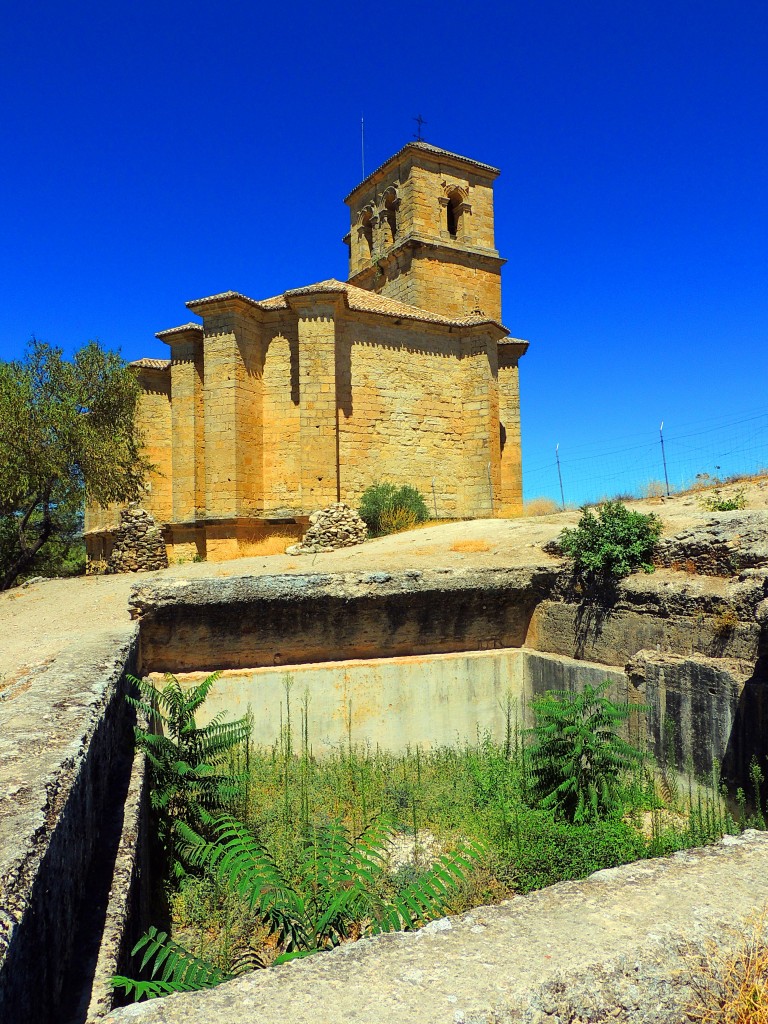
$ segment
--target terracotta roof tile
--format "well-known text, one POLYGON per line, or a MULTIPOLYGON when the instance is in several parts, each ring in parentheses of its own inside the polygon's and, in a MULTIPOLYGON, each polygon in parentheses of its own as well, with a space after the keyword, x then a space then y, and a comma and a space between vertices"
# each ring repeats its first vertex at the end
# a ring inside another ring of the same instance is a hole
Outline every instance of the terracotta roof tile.
POLYGON ((151 358, 140 358, 140 359, 132 361, 127 365, 140 369, 149 369, 164 370, 170 368, 171 363, 170 360, 151 358))
POLYGON ((396 318, 447 326, 471 327, 486 324, 492 324, 505 329, 499 322, 481 313, 458 318, 431 312, 335 279, 328 279, 302 287, 291 289, 280 295, 261 300, 255 300, 235 291, 229 291, 186 303, 189 307, 194 308, 234 298, 245 302, 254 308, 269 311, 289 308, 289 298, 331 292, 345 295, 348 307, 355 311, 374 313, 396 318))
POLYGON ((203 332, 203 325, 197 322, 189 322, 189 323, 172 328, 157 332, 155 336, 161 340, 174 335, 183 333, 192 330, 203 332))
POLYGON ((456 318, 428 311, 350 284, 333 279, 329 279, 306 287, 287 291, 286 296, 309 294, 320 292, 345 292, 349 308, 356 311, 376 313, 401 319, 408 319, 448 326, 474 326, 491 323, 501 326, 498 322, 483 314, 479 314, 456 318))
POLYGON ((225 292, 186 302, 187 307, 194 310, 198 306, 219 302, 223 300, 236 299, 241 300, 248 304, 259 307, 260 303, 237 291, 230 290, 225 292))

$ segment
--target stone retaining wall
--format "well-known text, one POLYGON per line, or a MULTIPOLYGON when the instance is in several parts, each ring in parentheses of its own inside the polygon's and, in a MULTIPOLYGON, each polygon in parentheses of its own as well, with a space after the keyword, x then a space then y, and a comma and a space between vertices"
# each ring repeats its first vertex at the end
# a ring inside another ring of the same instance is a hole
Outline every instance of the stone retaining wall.
POLYGON ((133 503, 121 512, 120 523, 114 534, 114 543, 104 571, 108 574, 114 573, 159 570, 168 566, 167 552, 162 530, 148 512, 133 503))
POLYGON ((111 874, 102 862, 105 850, 118 848, 123 816, 123 799, 131 783, 130 709, 124 699, 127 672, 135 664, 138 630, 133 626, 83 642, 61 655, 54 664, 32 673, 25 688, 0 704, 0 1020, 23 1024, 63 1024, 76 1011, 93 979, 87 975, 97 959, 101 929, 109 915, 111 874), (84 941, 79 926, 87 915, 100 922, 93 947, 84 941))
POLYGON ((132 614, 141 620, 141 665, 155 671, 187 671, 299 664, 311 662, 518 647, 524 643, 533 610, 554 584, 557 570, 527 567, 519 569, 487 570, 468 573, 439 570, 247 577, 238 579, 170 580, 135 587, 131 599, 132 614))

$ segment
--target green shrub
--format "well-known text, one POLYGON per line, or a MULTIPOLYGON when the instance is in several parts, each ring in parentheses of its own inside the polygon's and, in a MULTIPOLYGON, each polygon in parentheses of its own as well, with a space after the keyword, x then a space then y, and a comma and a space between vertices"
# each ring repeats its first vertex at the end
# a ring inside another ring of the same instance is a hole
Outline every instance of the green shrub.
POLYGON ((516 889, 525 893, 565 880, 583 878, 595 871, 642 858, 646 851, 646 841, 637 830, 625 822, 616 819, 594 822, 588 825, 574 825, 567 822, 554 820, 545 811, 522 811, 513 826, 514 830, 512 837, 515 847, 512 854, 516 870, 516 889))
POLYGON ((653 573, 652 554, 662 528, 660 520, 653 514, 644 514, 629 509, 619 501, 608 501, 599 508, 596 516, 591 510, 584 509, 577 527, 564 529, 559 538, 559 545, 563 553, 574 559, 574 573, 588 589, 608 586, 639 569, 653 573))
POLYGON ((361 497, 359 511, 361 517, 366 523, 371 536, 380 536, 421 523, 429 519, 429 514, 424 498, 416 488, 408 485, 397 487, 391 483, 379 482, 368 487, 361 497))
POLYGON ((624 776, 643 761, 644 755, 616 734, 618 729, 631 713, 630 704, 617 705, 603 695, 611 681, 607 680, 596 687, 586 684, 583 692, 551 691, 531 703, 537 721, 530 732, 534 741, 528 752, 533 795, 543 809, 548 809, 576 824, 593 822, 621 812, 624 776))
POLYGON ((735 491, 729 496, 723 496, 720 490, 716 488, 711 493, 699 499, 699 502, 702 508, 709 511, 733 511, 745 508, 746 504, 746 495, 743 487, 735 491))

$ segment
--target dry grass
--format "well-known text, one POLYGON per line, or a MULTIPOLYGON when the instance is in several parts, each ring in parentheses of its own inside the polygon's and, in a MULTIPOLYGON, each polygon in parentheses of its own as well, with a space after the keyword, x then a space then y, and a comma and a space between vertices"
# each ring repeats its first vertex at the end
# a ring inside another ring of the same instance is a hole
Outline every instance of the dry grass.
POLYGON ((543 498, 535 498, 530 501, 524 503, 523 511, 522 515, 526 517, 547 515, 561 511, 560 507, 553 499, 543 498))
POLYGON ((285 553, 287 547, 298 542, 300 531, 296 530, 290 531, 286 530, 267 534, 255 534, 251 537, 246 537, 239 542, 238 549, 238 557, 249 557, 280 554, 285 553))
POLYGON ((730 636, 739 624, 739 618, 737 612, 731 607, 727 607, 714 615, 712 619, 712 626, 715 636, 721 639, 730 636))
POLYGON ((475 553, 486 552, 492 549, 490 544, 483 540, 479 539, 458 540, 451 545, 449 550, 454 552, 475 553))
POLYGON ((704 953, 690 949, 683 951, 691 973, 692 999, 686 1010, 689 1019, 700 1024, 768 1024, 768 946, 765 933, 768 916, 768 908, 748 919, 740 930, 733 929, 733 945, 710 942, 704 953))
POLYGON ((694 560, 689 558, 684 561, 680 561, 676 560, 671 563, 670 567, 673 571, 686 572, 690 574, 697 574, 698 570, 697 566, 694 560))
POLYGON ((642 496, 645 498, 660 498, 666 495, 666 489, 664 484, 660 480, 650 480, 642 487, 642 496))
POLYGON ((32 685, 32 674, 20 677, 14 676, 8 678, 4 675, 0 675, 0 703, 14 699, 30 689, 32 685))
POLYGON ((399 506, 385 508, 381 513, 379 521, 382 533, 387 534, 395 533, 414 528, 417 522, 416 514, 410 509, 399 506))

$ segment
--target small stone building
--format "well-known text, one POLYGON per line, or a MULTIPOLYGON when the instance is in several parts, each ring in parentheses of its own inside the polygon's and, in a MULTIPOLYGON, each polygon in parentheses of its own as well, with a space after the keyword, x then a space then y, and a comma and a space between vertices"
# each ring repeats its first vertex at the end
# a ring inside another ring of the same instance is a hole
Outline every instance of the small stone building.
MULTIPOLYGON (((299 537, 311 512, 339 500, 355 505, 364 489, 377 479, 418 486, 440 518, 515 515, 522 504, 518 363, 528 343, 510 337, 501 320, 501 260, 494 243, 493 187, 497 169, 421 142, 408 143, 346 196, 350 214, 349 281, 326 280, 259 301, 232 290, 185 304, 199 320, 157 333, 169 347, 169 360, 141 359, 133 364, 144 389, 139 416, 156 470, 142 503, 163 526, 171 557, 222 559, 258 549, 258 542, 275 532, 299 537)), ((86 539, 91 558, 108 556, 115 519, 113 511, 87 510, 86 539)))

